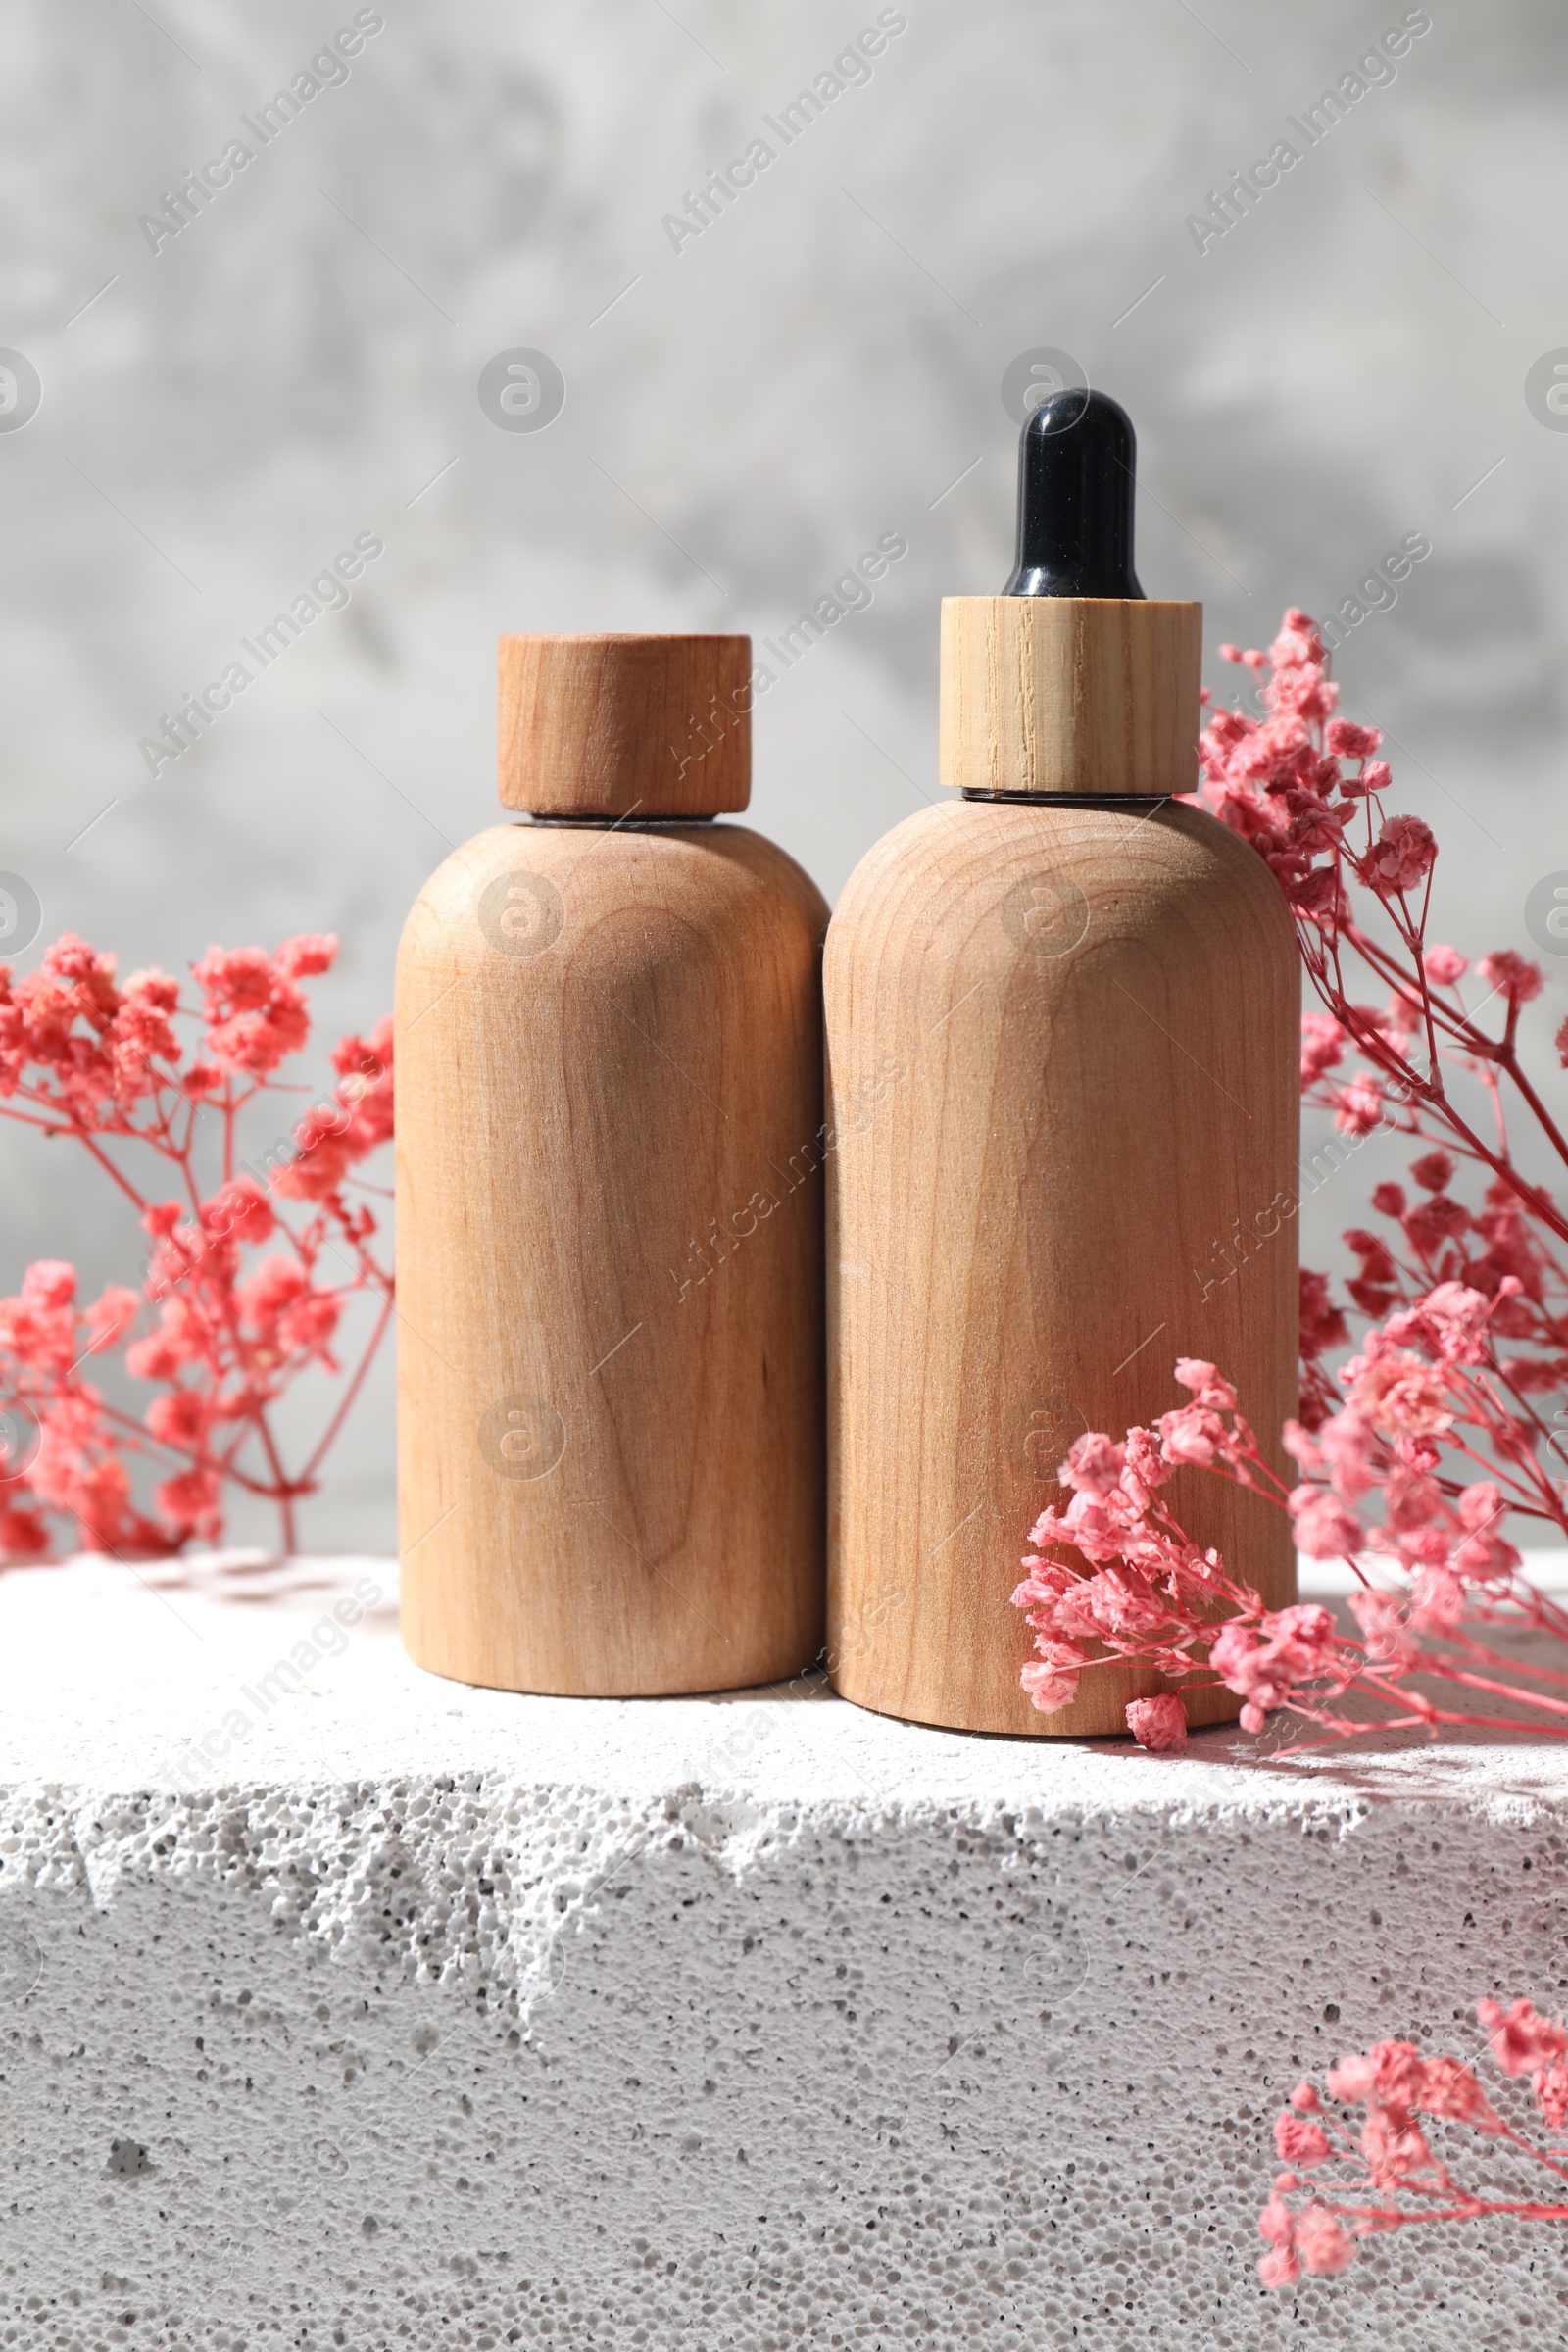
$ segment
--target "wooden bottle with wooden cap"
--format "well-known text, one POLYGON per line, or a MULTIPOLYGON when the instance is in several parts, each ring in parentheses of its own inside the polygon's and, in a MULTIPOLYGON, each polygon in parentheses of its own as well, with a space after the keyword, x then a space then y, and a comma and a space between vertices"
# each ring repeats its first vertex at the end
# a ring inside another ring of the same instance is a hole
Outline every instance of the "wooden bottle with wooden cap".
MULTIPOLYGON (((838 1690, 860 1705, 919 1721, 997 1734, 1124 1734, 1126 1701, 1162 1688, 1157 1676, 1092 1664, 1067 1708, 1037 1713, 1018 1682, 1033 1637, 1009 1601, 1032 1522, 1049 1500, 1066 1503, 1055 1474, 1072 1441, 1089 1429, 1120 1434, 1191 1399, 1171 1379, 1177 1355, 1210 1358, 1227 1374, 1270 1457, 1297 1397, 1298 956, 1283 895, 1260 857, 1207 813, 1174 799, 1196 790, 1201 607, 1145 600, 1132 571, 1133 431, 1122 410, 1100 394, 1064 391, 1036 410, 1020 442, 1019 564, 1002 596, 947 598, 942 614, 941 776, 964 797, 914 815, 875 845, 849 881, 831 923, 824 970, 829 1114, 829 1661, 838 1690)), ((1280 1606, 1294 1597, 1295 1555, 1285 1514, 1200 1471, 1184 1470, 1165 1491, 1187 1528, 1280 1606)), ((1194 1722, 1231 1720, 1241 1701, 1212 1687, 1187 1696, 1194 1722)))
POLYGON ((824 1539, 820 958, 828 908, 806 873, 766 839, 714 817, 746 808, 750 785, 750 639, 740 635, 507 636, 500 641, 500 800, 532 821, 498 824, 454 853, 419 894, 400 943, 396 991, 400 1519, 403 1640, 418 1664, 471 1684, 559 1694, 638 1695, 757 1685, 798 1672, 820 1651, 824 1539))

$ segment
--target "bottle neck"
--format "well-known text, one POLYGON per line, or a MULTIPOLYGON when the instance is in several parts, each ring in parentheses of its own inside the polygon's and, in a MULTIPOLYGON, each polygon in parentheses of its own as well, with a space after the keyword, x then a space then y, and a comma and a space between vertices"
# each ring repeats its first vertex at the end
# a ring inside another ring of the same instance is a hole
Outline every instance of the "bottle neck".
POLYGON ((518 821, 534 826, 556 828, 575 828, 588 830, 651 832, 686 829, 712 824, 715 820, 714 813, 639 815, 633 811, 615 817, 605 813, 547 813, 533 812, 518 821))
POLYGON ((1155 794, 1052 793, 1033 791, 987 790, 965 787, 961 797, 967 802, 1081 808, 1130 808, 1149 812, 1179 798, 1167 792, 1155 794))

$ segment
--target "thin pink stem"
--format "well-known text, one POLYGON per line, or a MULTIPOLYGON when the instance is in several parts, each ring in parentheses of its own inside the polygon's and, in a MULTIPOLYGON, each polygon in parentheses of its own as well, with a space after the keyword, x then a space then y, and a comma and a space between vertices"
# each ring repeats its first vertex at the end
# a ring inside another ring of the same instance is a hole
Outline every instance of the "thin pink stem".
POLYGON ((386 1298, 383 1303, 372 1333, 349 1384, 318 1445, 300 1474, 305 1482, 313 1479, 321 1461, 338 1434, 352 1407, 384 1333, 393 1310, 391 1298, 386 1298))

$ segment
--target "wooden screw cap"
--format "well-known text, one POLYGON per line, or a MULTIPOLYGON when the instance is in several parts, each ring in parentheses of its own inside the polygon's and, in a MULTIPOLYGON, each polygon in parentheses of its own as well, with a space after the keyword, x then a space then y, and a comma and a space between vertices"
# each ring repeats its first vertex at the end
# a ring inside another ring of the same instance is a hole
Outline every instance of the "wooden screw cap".
POLYGON ((940 770, 942 783, 973 793, 1153 797, 1191 793, 1197 785, 1202 606, 1198 603, 1112 598, 1014 595, 943 599, 941 642, 940 770))
POLYGON ((505 807, 557 816, 704 816, 745 809, 750 795, 751 639, 740 634, 506 634, 499 641, 499 792, 505 807))

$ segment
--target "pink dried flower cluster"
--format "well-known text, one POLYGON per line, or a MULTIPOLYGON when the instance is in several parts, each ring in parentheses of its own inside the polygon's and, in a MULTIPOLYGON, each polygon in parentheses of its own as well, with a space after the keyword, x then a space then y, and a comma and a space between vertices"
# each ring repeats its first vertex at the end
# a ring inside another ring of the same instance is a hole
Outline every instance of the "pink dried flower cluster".
MULTIPOLYGON (((1208 1363, 1181 1359, 1176 1376, 1194 1399, 1115 1442, 1095 1433, 1077 1440, 1059 1473, 1073 1499, 1040 1514, 1013 1601, 1035 1630, 1035 1653, 1020 1678, 1036 1705, 1049 1712, 1069 1704, 1082 1675, 1115 1657, 1190 1685, 1203 1670, 1241 1697, 1243 1730, 1261 1731, 1267 1711, 1285 1707, 1335 1737, 1365 1729, 1339 1704, 1352 1689, 1399 1727, 1519 1721, 1522 1706, 1568 1735, 1568 1675, 1507 1661, 1483 1639, 1483 1629, 1527 1626, 1568 1640, 1568 1615, 1519 1577, 1520 1555, 1497 1532, 1502 1515, 1546 1479, 1490 1389, 1486 1299, 1452 1284, 1369 1334, 1366 1350, 1344 1368, 1348 1401, 1314 1434, 1293 1421, 1283 1441, 1300 1466, 1324 1474, 1289 1488, 1267 1464, 1229 1386, 1208 1363), (1330 1609, 1309 1602, 1273 1610, 1213 1552, 1194 1545, 1158 1496, 1175 1468, 1195 1463, 1263 1494, 1291 1514, 1298 1546, 1309 1555, 1356 1561, 1363 1581, 1348 1604, 1360 1639, 1341 1634, 1330 1609), (1462 1485, 1438 1477, 1440 1434, 1450 1446, 1462 1444, 1461 1423, 1489 1435, 1494 1456, 1515 1450, 1517 1477, 1462 1485), (1358 1509, 1375 1490, 1387 1505, 1384 1523, 1363 1521, 1358 1509), (1476 1711, 1487 1695, 1510 1702, 1509 1715, 1476 1711), (1431 1687, 1446 1685, 1466 1705, 1443 1705, 1431 1687), (1372 1564, 1399 1582, 1378 1581, 1372 1564)), ((1168 1753, 1185 1743, 1185 1708, 1177 1690, 1130 1704, 1127 1724, 1143 1745, 1168 1753)))
POLYGON ((0 1300, 0 1558, 42 1554, 51 1541, 49 1513, 65 1518, 71 1541, 113 1551, 164 1551, 222 1532, 224 1488, 235 1487, 278 1505, 285 1547, 293 1546, 297 1500, 315 1490, 320 1463, 357 1393, 391 1310, 392 1275, 374 1254, 375 1214, 344 1195, 350 1172, 392 1135, 391 1020, 334 1049, 335 1086, 294 1122, 292 1143, 267 1152, 262 1176, 237 1163, 237 1120, 261 1093, 281 1092, 273 1073, 308 1042, 312 1022, 302 982, 330 968, 336 939, 306 934, 273 951, 212 949, 192 967, 201 1008, 185 1007, 177 980, 153 970, 117 983, 115 959, 68 933, 22 978, 0 965, 0 1113, 82 1146, 136 1211, 149 1248, 139 1286, 113 1285, 83 1307, 72 1264, 45 1260, 28 1267, 17 1297, 0 1300), (286 1469, 273 1420, 282 1394, 310 1366, 339 1371, 332 1348, 347 1297, 360 1290, 379 1298, 375 1326, 319 1442, 299 1469, 286 1469), (81 1367, 119 1348, 127 1374, 159 1389, 138 1417, 109 1401, 81 1367), (126 1174, 124 1143, 145 1146, 168 1170, 174 1197, 160 1198, 126 1174), (143 1454, 166 1465, 146 1511, 133 1500, 133 1461, 143 1454), (205 1188, 197 1174, 198 1148, 210 1135, 218 1172, 205 1188), (196 1050, 187 1057, 175 1021, 198 1024, 196 1050), (282 1201, 309 1203, 312 1214, 291 1224, 282 1201))
MULTIPOLYGON (((1308 1604, 1268 1612, 1254 1591, 1231 1577, 1217 1552, 1196 1546, 1158 1497, 1176 1468, 1197 1462, 1286 1502, 1287 1491, 1264 1463, 1231 1388, 1208 1362, 1181 1359, 1176 1376, 1194 1400, 1162 1416, 1154 1429, 1131 1428, 1121 1443, 1088 1433, 1072 1446, 1059 1477, 1073 1497, 1063 1510, 1049 1505, 1033 1527, 1025 1578, 1011 1596, 1035 1631, 1035 1656, 1020 1677, 1035 1705, 1050 1713, 1070 1704, 1083 1674, 1114 1657, 1188 1683, 1202 1667, 1245 1697, 1243 1725, 1261 1729, 1263 1711, 1304 1689, 1316 1708, 1326 1684, 1336 1694, 1355 1679, 1359 1663, 1338 1640, 1330 1612, 1308 1604), (1048 1555, 1070 1547, 1078 1561, 1048 1555)), ((1144 1746, 1170 1752, 1186 1743, 1185 1707, 1175 1691, 1129 1704, 1128 1725, 1144 1746)))
MULTIPOLYGON (((1346 1236, 1363 1262, 1348 1296, 1372 1321, 1445 1280, 1461 1279, 1491 1298, 1510 1273, 1526 1296, 1496 1326, 1503 1336, 1534 1341, 1551 1359, 1534 1372, 1538 1387, 1568 1385, 1568 1320, 1530 1312, 1551 1300, 1568 1307, 1568 1284, 1550 1247, 1568 1242, 1568 1214, 1519 1170, 1509 1144, 1509 1103, 1522 1110, 1556 1156, 1568 1164, 1568 1144, 1519 1058, 1519 1013, 1544 987, 1539 967, 1509 948, 1480 957, 1473 972, 1482 993, 1472 1010, 1464 1002, 1470 959, 1425 934, 1437 842, 1421 820, 1381 812, 1391 776, 1378 730, 1338 718, 1323 647, 1307 614, 1291 609, 1268 654, 1220 648, 1258 678, 1263 718, 1238 710, 1214 712, 1200 738, 1204 805, 1255 846, 1279 878, 1295 916, 1303 964, 1322 1008, 1302 1016, 1302 1097, 1351 1138, 1397 1132, 1430 1147, 1409 1167, 1419 1197, 1410 1202, 1398 1184, 1379 1185, 1371 1204, 1402 1229, 1403 1263, 1381 1238, 1361 1231, 1346 1236), (1483 1207, 1470 1209, 1447 1190, 1459 1161, 1484 1177, 1483 1207), (1485 1121, 1472 1118, 1448 1082, 1454 1071, 1479 1088, 1485 1121), (1381 1004, 1361 1001, 1367 983, 1387 992, 1381 1004), (1502 1019, 1484 1029, 1479 1015, 1495 1004, 1502 1019)), ((1335 1401, 1319 1359, 1348 1336, 1323 1277, 1303 1274, 1303 1418, 1311 1426, 1335 1401)), ((1568 1021, 1556 1036, 1558 1060, 1568 1065, 1568 1021)))
MULTIPOLYGON (((1471 2067, 1448 2053, 1426 2059, 1412 2042, 1382 2039, 1364 2053, 1343 2056, 1325 2077, 1328 2096, 1340 2106, 1363 2110, 1358 2128, 1330 2112, 1312 2082, 1299 2082, 1273 2127, 1276 2152, 1284 2167, 1259 2217, 1259 2231, 1269 2247, 1257 2265, 1265 2287, 1293 2286, 1304 2273, 1337 2275, 1354 2258, 1357 2240, 1423 2221, 1454 2222, 1503 2216, 1558 2222, 1568 2220, 1568 2199, 1486 2196, 1460 2182, 1418 2118, 1471 2130, 1568 2183, 1563 2149, 1542 2145, 1512 2128, 1491 2103, 1471 2067), (1332 2189, 1299 2177, 1329 2165, 1332 2189)), ((1497 2064, 1507 2076, 1529 2078, 1534 2106, 1552 2133, 1560 2133, 1568 2114, 1568 2034, 1561 2020, 1544 2020, 1522 1998, 1505 2010, 1494 1999, 1483 1999, 1476 2011, 1497 2064)))
MULTIPOLYGON (((1179 1687, 1206 1674, 1239 1694, 1247 1731, 1281 1707, 1336 1738, 1364 1728, 1368 1715, 1402 1728, 1528 1722, 1558 1737, 1568 1732, 1568 1614, 1527 1583, 1504 1528, 1510 1516, 1568 1534, 1561 1475, 1568 1368, 1568 1217, 1515 1165, 1507 1119, 1520 1106, 1567 1165, 1568 1149, 1518 1057, 1519 1011, 1542 991, 1542 973, 1510 949, 1481 958, 1482 1004, 1465 1007, 1466 958, 1424 932, 1436 842, 1419 820, 1381 814, 1390 775, 1377 731, 1341 718, 1312 622, 1293 609, 1268 654, 1220 649, 1258 678, 1263 716, 1220 710, 1201 737, 1205 802, 1267 858, 1288 898, 1319 1007, 1302 1016, 1301 1083, 1307 1102, 1331 1112, 1343 1134, 1405 1135, 1419 1148, 1404 1185, 1379 1182, 1370 1202, 1386 1229, 1346 1234, 1358 1269, 1338 1299, 1326 1274, 1301 1272, 1301 1415, 1282 1435, 1301 1477, 1290 1488, 1269 1467, 1219 1370, 1183 1361, 1177 1375, 1194 1398, 1148 1429, 1081 1438, 1059 1473, 1073 1501, 1041 1514, 1014 1601, 1035 1629, 1035 1652, 1021 1678, 1038 1707, 1064 1706, 1083 1673, 1116 1657, 1161 1671, 1179 1688, 1128 1708, 1128 1726, 1145 1745, 1168 1752, 1181 1745, 1179 1687), (1160 1502, 1159 1490, 1177 1465, 1198 1465, 1262 1493, 1290 1514, 1299 1551, 1353 1564, 1352 1639, 1319 1606, 1270 1611, 1216 1554, 1199 1551, 1160 1502), (1523 1627, 1543 1637, 1524 1665, 1495 1641, 1523 1627), (1483 1202, 1472 1208, 1450 1189, 1461 1164, 1479 1172, 1483 1202), (1484 1134, 1453 1091, 1456 1072, 1472 1083, 1487 1113, 1484 1134), (1357 1002, 1350 968, 1388 991, 1382 1007, 1357 1002), (1331 1375, 1326 1358, 1351 1345, 1352 1321, 1361 1324, 1356 1351, 1331 1375), (1484 1030, 1479 1014, 1495 1003, 1501 1018, 1484 1030)), ((1568 1022, 1556 1046, 1568 1063, 1568 1022)))

